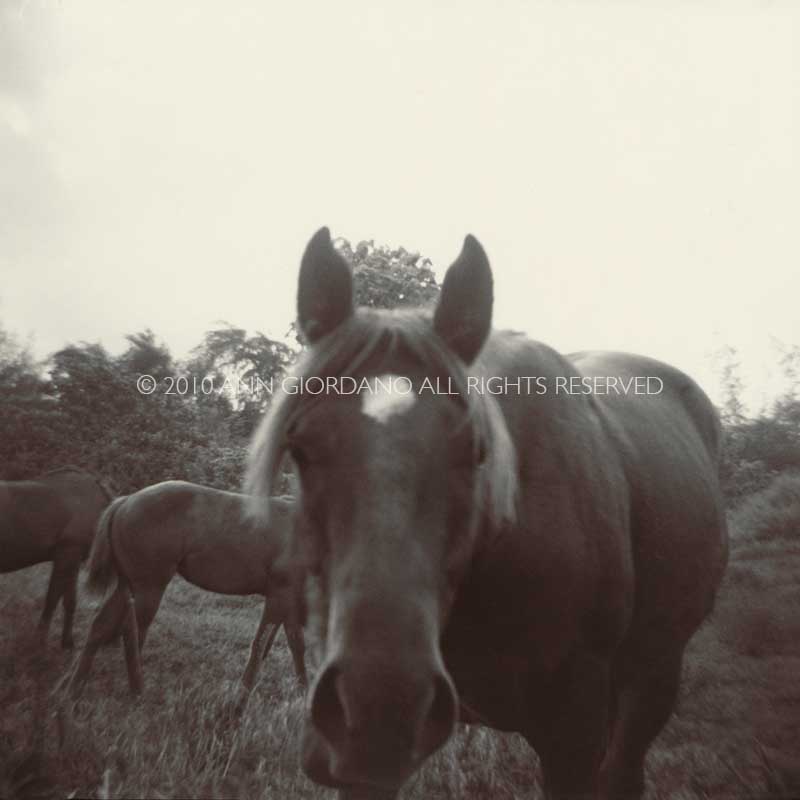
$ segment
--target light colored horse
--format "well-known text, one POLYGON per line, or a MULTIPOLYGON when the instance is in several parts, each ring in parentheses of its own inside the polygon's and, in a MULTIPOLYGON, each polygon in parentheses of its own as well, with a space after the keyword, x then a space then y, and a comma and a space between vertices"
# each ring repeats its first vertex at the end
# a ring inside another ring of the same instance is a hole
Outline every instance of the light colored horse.
POLYGON ((84 683, 98 648, 123 634, 130 687, 137 694, 142 688, 140 652, 165 590, 175 574, 208 591, 230 595, 263 595, 266 603, 242 680, 248 690, 253 686, 260 659, 265 659, 280 625, 284 626, 299 681, 306 685, 302 628, 290 621, 290 610, 277 562, 284 548, 293 520, 292 498, 270 498, 271 519, 268 526, 260 525, 245 516, 246 496, 179 481, 170 481, 151 486, 113 502, 100 519, 90 558, 88 587, 97 593, 106 590, 113 576, 117 577, 117 587, 97 612, 86 643, 70 682, 70 690, 76 696, 84 683), (265 648, 261 645, 270 623, 274 626, 265 648))
POLYGON ((35 480, 0 482, 0 573, 16 571, 47 561, 53 562, 45 603, 39 625, 40 634, 45 640, 58 602, 63 599, 64 616, 61 642, 64 649, 73 647, 72 629, 77 595, 77 579, 80 565, 89 552, 98 518, 112 499, 111 491, 97 477, 83 469, 67 466, 49 472, 35 480))

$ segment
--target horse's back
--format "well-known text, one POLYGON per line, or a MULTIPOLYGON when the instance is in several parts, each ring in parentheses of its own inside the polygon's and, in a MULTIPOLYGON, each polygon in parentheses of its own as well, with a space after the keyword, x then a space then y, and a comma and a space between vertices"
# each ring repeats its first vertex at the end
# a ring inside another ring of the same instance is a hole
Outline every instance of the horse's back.
POLYGON ((626 353, 602 351, 588 351, 567 356, 583 376, 618 379, 613 384, 600 383, 604 393, 595 394, 599 404, 613 414, 626 415, 633 412, 635 418, 644 417, 651 419, 656 416, 663 420, 668 435, 682 435, 687 420, 694 427, 711 460, 718 461, 721 442, 721 430, 718 416, 710 400, 694 380, 676 368, 652 358, 626 353))
MULTIPOLYGON (((263 593, 266 570, 283 546, 283 539, 274 541, 253 521, 245 515, 245 495, 182 481, 167 481, 147 487, 132 495, 120 509, 114 523, 114 542, 118 558, 127 562, 126 572, 131 577, 137 572, 144 576, 153 573, 163 577, 176 571, 188 581, 210 591, 238 595, 263 593)), ((285 502, 281 500, 279 512, 284 511, 285 502)), ((275 519, 276 524, 285 514, 279 513, 275 519)))
POLYGON ((691 378, 675 368, 650 358, 622 353, 593 352, 573 355, 569 358, 584 378, 600 378, 600 391, 592 395, 592 411, 600 419, 612 447, 620 455, 633 496, 645 495, 653 512, 666 512, 668 508, 685 515, 691 523, 693 510, 719 521, 725 520, 718 474, 721 438, 718 416, 708 397, 691 378), (687 499, 696 494, 697 509, 687 508, 687 499))

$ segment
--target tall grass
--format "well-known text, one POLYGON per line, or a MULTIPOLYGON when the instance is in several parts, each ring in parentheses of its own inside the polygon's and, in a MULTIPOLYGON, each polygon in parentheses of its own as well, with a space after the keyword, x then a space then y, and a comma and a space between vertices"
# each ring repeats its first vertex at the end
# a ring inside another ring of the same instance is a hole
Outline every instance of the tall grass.
MULTIPOLYGON (((70 715, 58 714, 54 690, 74 658, 58 649, 55 627, 47 650, 37 649, 32 630, 47 577, 47 566, 0 577, 0 797, 21 798, 92 797, 101 798, 332 798, 334 794, 310 783, 298 769, 298 742, 305 702, 296 684, 282 634, 248 703, 243 705, 239 681, 260 613, 258 598, 227 598, 209 594, 176 580, 166 594, 143 655, 145 690, 139 701, 130 698, 120 649, 101 649, 83 696, 70 715)), ((689 646, 677 713, 653 747, 647 763, 648 800, 686 800, 694 798, 800 797, 800 502, 800 477, 784 477, 739 507, 732 519, 733 558, 714 613, 689 646)), ((405 800, 541 798, 538 759, 520 737, 466 726, 425 766, 402 793, 405 800)), ((83 595, 77 622, 77 642, 84 638, 95 606, 83 595)))

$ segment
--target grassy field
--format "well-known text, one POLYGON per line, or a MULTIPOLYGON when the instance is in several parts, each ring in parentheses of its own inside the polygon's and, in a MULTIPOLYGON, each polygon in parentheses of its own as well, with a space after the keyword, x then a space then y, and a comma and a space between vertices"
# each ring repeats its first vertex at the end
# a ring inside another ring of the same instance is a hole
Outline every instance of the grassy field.
MULTIPOLYGON (((75 657, 58 649, 55 622, 46 651, 35 647, 34 628, 49 573, 47 565, 0 577, 0 798, 96 797, 101 798, 332 798, 334 794, 311 785, 297 769, 297 746, 303 707, 282 633, 247 706, 241 711, 239 680, 261 609, 257 598, 226 598, 208 594, 176 579, 169 588, 143 654, 145 692, 138 702, 129 696, 120 647, 99 652, 90 680, 60 743, 52 691, 75 657)), ((733 513, 733 557, 715 613, 690 645, 678 711, 649 754, 648 799, 800 797, 800 479, 784 478, 733 513)), ((405 799, 462 798, 541 798, 536 757, 519 737, 464 727, 445 750, 432 759, 402 794, 405 799)), ((97 604, 83 595, 77 620, 76 641, 82 642, 97 604)))

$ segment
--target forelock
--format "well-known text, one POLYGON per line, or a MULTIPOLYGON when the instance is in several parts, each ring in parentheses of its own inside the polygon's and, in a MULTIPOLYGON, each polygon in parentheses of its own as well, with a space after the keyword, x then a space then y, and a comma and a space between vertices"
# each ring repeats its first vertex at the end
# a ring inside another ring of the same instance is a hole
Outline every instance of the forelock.
MULTIPOLYGON (((430 314, 420 311, 359 309, 353 316, 303 354, 287 377, 300 379, 317 378, 359 377, 367 367, 376 373, 392 371, 392 362, 410 357, 433 376, 445 376, 451 380, 478 436, 486 449, 486 459, 480 471, 479 502, 495 525, 515 517, 517 487, 516 454, 501 411, 494 396, 468 391, 468 370, 432 329, 430 314)), ((245 481, 245 490, 251 497, 249 512, 265 520, 269 512, 268 502, 286 447, 286 434, 292 423, 325 398, 323 394, 291 393, 280 391, 274 398, 271 406, 253 438, 245 481)))

